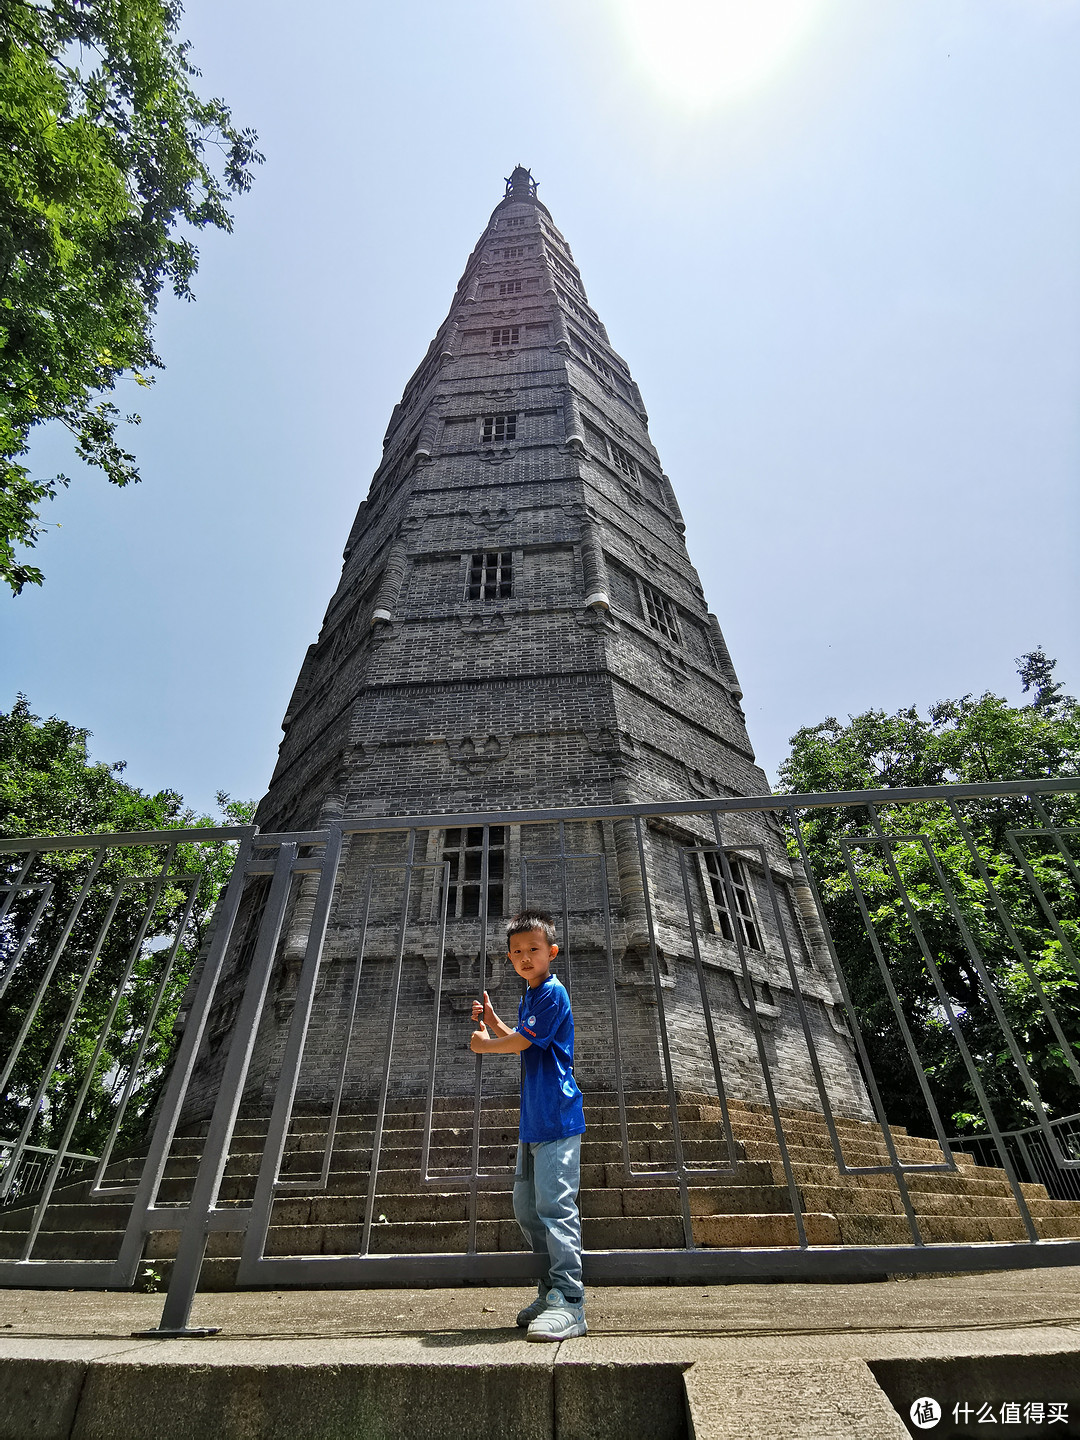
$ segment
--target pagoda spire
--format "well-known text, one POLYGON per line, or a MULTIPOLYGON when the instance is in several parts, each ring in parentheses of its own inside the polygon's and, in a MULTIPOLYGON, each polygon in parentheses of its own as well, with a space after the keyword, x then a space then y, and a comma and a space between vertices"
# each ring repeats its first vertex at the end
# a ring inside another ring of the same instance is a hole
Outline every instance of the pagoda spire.
POLYGON ((517 200, 525 200, 537 196, 538 182, 534 180, 530 170, 518 163, 510 176, 505 179, 506 188, 505 197, 517 200))

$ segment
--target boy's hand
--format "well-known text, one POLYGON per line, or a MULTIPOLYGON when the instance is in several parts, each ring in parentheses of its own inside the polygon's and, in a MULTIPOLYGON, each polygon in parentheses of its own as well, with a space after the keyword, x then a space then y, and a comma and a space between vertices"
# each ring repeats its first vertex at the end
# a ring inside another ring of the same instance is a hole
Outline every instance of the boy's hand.
MULTIPOLYGON (((476 1043, 487 1041, 491 1038, 483 1022, 481 1020, 477 1030, 472 1033, 469 1044, 471 1050, 476 1053, 480 1053, 481 1046, 476 1043)), ((474 1002, 474 1006, 479 1009, 479 1002, 474 1002)))
POLYGON ((472 1003, 472 1020, 489 1026, 495 1019, 494 1011, 490 1003, 488 992, 484 991, 483 996, 483 1003, 475 999, 472 1003))

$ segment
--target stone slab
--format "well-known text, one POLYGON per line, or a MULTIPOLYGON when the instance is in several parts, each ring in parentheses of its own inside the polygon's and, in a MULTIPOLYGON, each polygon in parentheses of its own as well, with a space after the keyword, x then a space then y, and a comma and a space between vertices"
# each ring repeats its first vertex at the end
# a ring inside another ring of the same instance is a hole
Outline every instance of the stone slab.
POLYGON ((854 1440, 906 1440, 909 1432, 863 1360, 831 1361, 825 1362, 796 1361, 781 1369, 771 1366, 700 1362, 689 1368, 684 1377, 692 1440, 854 1440))
POLYGON ((257 1440, 401 1440, 445 1440, 446 1435, 477 1440, 501 1433, 515 1440, 553 1440, 553 1354, 547 1348, 492 1339, 481 1343, 445 1334, 426 1339, 187 1341, 141 1343, 138 1349, 88 1367, 70 1440, 257 1440))

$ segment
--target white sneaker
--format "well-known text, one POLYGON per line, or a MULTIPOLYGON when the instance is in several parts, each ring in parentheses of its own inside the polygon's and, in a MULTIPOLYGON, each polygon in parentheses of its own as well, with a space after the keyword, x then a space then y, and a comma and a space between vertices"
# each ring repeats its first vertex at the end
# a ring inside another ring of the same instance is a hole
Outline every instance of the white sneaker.
POLYGON ((548 1292, 544 1307, 528 1327, 526 1340, 540 1342, 552 1342, 585 1335, 587 1331, 583 1302, 575 1305, 568 1302, 559 1290, 553 1289, 548 1292))
POLYGON ((516 1323, 520 1328, 527 1328, 547 1307, 547 1297, 545 1293, 519 1312, 516 1323))

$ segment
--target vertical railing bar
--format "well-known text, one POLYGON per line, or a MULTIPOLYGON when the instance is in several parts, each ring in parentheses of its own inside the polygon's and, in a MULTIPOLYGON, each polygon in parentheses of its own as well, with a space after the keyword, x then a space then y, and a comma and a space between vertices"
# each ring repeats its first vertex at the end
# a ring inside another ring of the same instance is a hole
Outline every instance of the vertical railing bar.
POLYGON ((984 860, 955 801, 950 800, 948 804, 956 824, 974 861, 999 918, 1020 961, 1039 998, 1042 1009, 1062 1048, 1063 1055, 1078 1082, 1080 1082, 1080 1066, 1072 1052, 1072 1048, 1060 1026, 1058 1018, 1027 952, 997 891, 984 860))
POLYGON ((928 837, 920 834, 919 839, 934 869, 950 910, 960 932, 969 957, 982 983, 992 1010, 1007 1044, 1035 1113, 1037 1123, 1042 1127, 1049 1124, 1049 1117, 998 996, 996 988, 960 910, 955 894, 946 877, 928 837))
POLYGON ((694 960, 702 1006, 707 1039, 721 1113, 721 1128, 725 1138, 729 1166, 735 1173, 738 1164, 721 1065, 719 1059, 714 1026, 696 925, 694 920, 692 895, 686 861, 686 857, 696 853, 693 849, 681 848, 679 854, 679 862, 694 960))
POLYGON ((110 1129, 98 1163, 89 1193, 96 1197, 117 1192, 101 1186, 101 1181, 111 1160, 112 1151, 134 1089, 137 1076, 161 1008, 169 981, 198 897, 200 875, 167 877, 174 883, 190 882, 190 892, 172 943, 166 955, 164 966, 143 1025, 143 1033, 129 1069, 110 1129))
POLYGON ((624 1164, 627 1174, 632 1173, 632 1162, 630 1154, 620 1027, 618 1013, 617 986, 610 907, 610 894, 606 854, 603 847, 599 856, 601 876, 601 888, 610 1004, 611 1008, 613 1053, 616 1090, 624 1164))
MULTIPOLYGON (((56 1040, 53 1045, 34 1098, 30 1105, 16 1142, 11 1162, 0 1183, 0 1200, 5 1199, 10 1191, 21 1156, 31 1133, 58 1060, 67 1042, 91 975, 97 963, 100 951, 124 890, 124 881, 119 881, 115 886, 109 906, 56 1040)), ((25 1023, 0 1080, 0 1092, 6 1092, 8 1079, 16 1061, 28 1027, 25 1023)))
POLYGON ((1034 1162, 1027 1141, 1021 1131, 1012 1132, 1015 1139, 1022 1158, 1023 1164, 1027 1172, 1027 1179, 1029 1183, 1045 1183, 1040 1167, 1034 1162))
POLYGON ((0 892, 7 891, 7 897, 0 906, 0 921, 6 918, 9 909, 14 900, 15 893, 24 888, 33 888, 26 883, 26 877, 30 870, 37 855, 41 853, 39 850, 31 848, 15 880, 5 882, 0 887, 0 892))
MULTIPOLYGON (((890 1160, 891 1166, 914 1242, 922 1245, 921 1233, 904 1172, 867 1050, 860 1023, 857 1017, 844 972, 837 953, 817 883, 806 848, 799 818, 793 806, 787 812, 799 849, 800 857, 832 963, 832 970, 840 990, 848 1023, 851 1027, 864 1078, 890 1160)), ((842 1174, 850 1173, 841 1148, 838 1164, 842 1174)))
POLYGON ((762 1076, 789 1194, 800 1248, 805 1249, 808 1245, 801 1201, 776 1098, 757 1003, 752 974, 749 967, 742 927, 739 923, 739 910, 727 850, 741 848, 736 844, 724 844, 718 813, 715 809, 712 813, 721 864, 722 881, 745 990, 749 1004, 751 1020, 762 1076))
POLYGON ((448 906, 450 887, 449 862, 445 859, 436 866, 442 873, 440 917, 435 985, 433 1030, 429 1058, 429 1071, 421 1159, 421 1174, 423 1183, 431 1183, 430 1166, 431 1131, 434 1109, 434 1096, 436 1080, 438 1035, 441 1016, 441 997, 444 969, 448 906))
MULTIPOLYGON (((892 839, 884 834, 876 806, 871 804, 867 807, 875 833, 882 843, 885 860, 901 898, 901 902, 946 1016, 950 1028, 978 1100, 982 1106, 988 1127, 997 1147, 1024 1225, 1032 1242, 1037 1242, 1039 1238, 996 1120, 940 974, 892 853, 892 839)), ((946 1137, 941 1145, 947 1158, 952 1158, 946 1137)))
MULTIPOLYGON (((55 887, 51 880, 40 885, 14 885, 9 888, 13 896, 16 891, 26 891, 41 890, 41 896, 17 946, 0 977, 0 998, 2 998, 30 943, 55 887)), ((6 906, 0 916, 1 922, 6 912, 6 906)))
POLYGON ((408 926, 408 913, 417 830, 413 825, 408 831, 408 835, 398 951, 392 979, 387 1037, 381 1086, 373 1136, 371 1162, 359 1253, 368 1253, 378 1178, 378 1173, 397 1020, 397 1011, 408 926))
POLYGON ((1006 836, 1009 846, 1021 867, 1028 882, 1062 947, 1064 953, 1068 955, 1076 972, 1080 977, 1080 961, 1068 937, 1060 925, 1052 907, 1048 903, 1043 889, 1036 877, 1027 859, 1020 849, 1014 832, 1010 831, 1006 836))
POLYGON ((227 886, 215 909, 209 950, 196 989, 173 1064, 169 1069, 146 1159, 143 1166, 117 1263, 122 1284, 133 1281, 143 1244, 146 1210, 155 1204, 184 1099, 194 1066, 247 879, 246 867, 251 858, 252 838, 249 834, 241 841, 227 886))
POLYGON ((950 1155, 946 1132, 926 1078, 925 1071, 888 968, 888 964, 872 921, 864 892, 853 863, 852 854, 855 844, 876 844, 870 837, 857 837, 854 842, 845 836, 841 836, 841 848, 866 933, 874 951, 886 990, 904 1040, 914 1074, 936 1135, 947 1163, 950 1155))
POLYGON ((1062 834, 1071 831, 1073 827, 1063 827, 1055 824, 1036 792, 1032 791, 1027 797, 1046 828, 1050 831, 1054 838, 1056 846, 1066 865, 1073 880, 1074 887, 1080 897, 1080 871, 1074 858, 1063 843, 1062 834))
POLYGON ((672 1120, 672 1133, 684 1235, 685 1248, 693 1250, 695 1245, 689 1200, 685 1158, 682 1141, 677 1098, 667 1030, 665 1006, 644 846, 643 829, 640 816, 634 815, 634 822, 644 905, 654 986, 657 1002, 661 1044, 669 1109, 672 1120))
POLYGON ((782 918, 776 884, 764 844, 750 847, 757 850, 761 861, 771 908, 783 952, 810 1061, 834 1155, 839 1165, 843 1159, 841 1142, 836 1127, 831 1101, 828 1095, 806 1007, 801 985, 782 918))
MULTIPOLYGON (((90 891, 105 860, 107 851, 102 847, 98 847, 96 855, 81 889, 73 904, 63 929, 54 949, 19 1032, 14 1042, 4 1069, 0 1074, 0 1093, 6 1092, 7 1082, 28 1033, 35 1019, 39 1008, 86 898, 90 891)), ((94 848, 88 844, 87 849, 94 848)))
POLYGON ((320 1168, 318 1188, 325 1191, 329 1181, 333 1150, 336 1141, 341 1102, 350 1054, 367 940, 374 877, 377 867, 369 863, 360 931, 360 937, 350 990, 350 1000, 343 1041, 341 1058, 335 1083, 334 1093, 320 1168))
POLYGON ((340 824, 327 827, 327 837, 321 862, 319 878, 285 1046, 282 1057, 260 1165, 241 1252, 240 1271, 244 1272, 262 1253, 271 1222, 275 1183, 279 1172, 292 1114, 325 943, 326 934, 339 868, 342 840, 340 824))
MULTIPOLYGON (((558 826, 559 838, 559 869, 561 884, 562 908, 562 919, 560 960, 565 963, 565 985, 572 1005, 573 995, 573 970, 569 916, 569 904, 566 843, 566 824, 561 819, 558 826)), ((560 971, 564 967, 561 962, 560 971)))
POLYGON ((292 889, 293 865, 299 848, 295 841, 279 845, 268 899, 260 921, 258 937, 237 1015, 207 1136, 183 1224, 158 1333, 167 1334, 182 1332, 187 1326, 206 1248, 209 1216, 215 1206, 228 1158, 228 1152, 257 1036, 258 1026, 276 957, 287 904, 292 889))
MULTIPOLYGON (((175 857, 176 848, 174 844, 168 847, 161 871, 150 886, 150 898, 135 938, 129 948, 127 960, 106 1015, 98 1031, 94 1048, 73 1103, 68 1112, 54 1162, 48 1167, 38 1203, 31 1218, 22 1258, 29 1258, 38 1236, 45 1213, 62 1168, 64 1156, 69 1148, 106 1042, 136 963, 166 881, 168 871, 175 857)), ((121 883, 122 889, 131 890, 145 883, 145 878, 130 877, 121 883)))
MULTIPOLYGON (((471 1171, 469 1179, 467 1210, 468 1228, 466 1254, 476 1254, 478 1174, 479 1176, 482 1108, 483 1055, 477 1053, 474 1068, 473 1123, 471 1142, 471 1171)), ((478 959, 478 975, 481 1004, 486 986, 488 954, 488 893, 490 828, 485 823, 482 833, 479 919, 480 923, 480 951, 478 959)))

